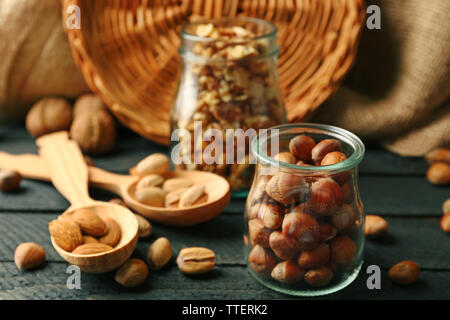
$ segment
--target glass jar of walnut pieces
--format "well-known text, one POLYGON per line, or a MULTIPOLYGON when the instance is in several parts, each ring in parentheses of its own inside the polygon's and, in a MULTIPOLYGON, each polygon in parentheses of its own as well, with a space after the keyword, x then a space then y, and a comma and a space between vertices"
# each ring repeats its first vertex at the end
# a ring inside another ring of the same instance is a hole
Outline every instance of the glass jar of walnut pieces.
POLYGON ((176 152, 182 160, 180 164, 174 161, 179 168, 191 170, 202 170, 217 173, 227 178, 235 196, 247 195, 253 176, 254 169, 249 160, 249 141, 252 134, 246 135, 252 128, 255 136, 261 130, 285 122, 285 111, 277 74, 277 58, 279 50, 277 43, 275 26, 263 20, 240 17, 238 18, 223 18, 196 22, 186 25, 181 32, 182 43, 179 51, 182 58, 182 72, 172 114, 172 144, 174 139, 179 147, 176 152), (211 153, 211 143, 219 143, 217 134, 221 134, 220 148, 216 147, 211 153), (238 134, 244 134, 244 143, 239 145, 238 134), (181 132, 175 138, 173 132, 181 132))
POLYGON ((357 168, 364 155, 364 146, 360 139, 348 131, 331 126, 314 124, 294 124, 274 127, 266 137, 259 136, 252 143, 252 153, 257 159, 255 178, 246 203, 244 244, 245 257, 251 274, 265 286, 284 293, 301 296, 315 296, 335 292, 350 284, 356 277, 361 267, 364 242, 363 225, 364 221, 363 206, 359 196, 357 178, 357 168), (278 144, 272 153, 274 142, 278 144))

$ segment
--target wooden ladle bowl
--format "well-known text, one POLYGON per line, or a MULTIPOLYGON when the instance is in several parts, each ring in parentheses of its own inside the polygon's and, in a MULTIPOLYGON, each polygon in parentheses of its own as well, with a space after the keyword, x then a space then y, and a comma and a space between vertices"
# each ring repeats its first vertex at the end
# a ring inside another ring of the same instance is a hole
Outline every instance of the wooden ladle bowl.
MULTIPOLYGON (((121 233, 121 237, 119 243, 110 251, 94 254, 85 255, 75 254, 66 251, 58 246, 51 236, 52 245, 59 255, 70 264, 78 266, 83 271, 91 273, 104 273, 115 269, 124 263, 131 255, 134 250, 138 240, 138 223, 133 213, 125 207, 110 203, 93 201, 91 204, 83 205, 82 208, 87 209, 97 214, 103 221, 107 218, 113 218, 120 227, 121 233)), ((71 216, 78 208, 72 206, 61 215, 63 216, 71 216)))
POLYGON ((68 132, 57 132, 39 138, 36 142, 40 148, 39 152, 49 169, 51 180, 56 189, 70 201, 71 205, 61 216, 71 216, 76 210, 85 209, 95 212, 102 219, 109 217, 115 220, 120 227, 121 231, 121 241, 111 250, 100 253, 83 255, 70 253, 64 250, 58 245, 52 236, 51 241, 55 249, 60 256, 68 262, 79 267, 81 270, 92 273, 102 273, 110 271, 116 268, 125 262, 131 255, 137 243, 138 235, 138 223, 136 218, 130 210, 122 206, 110 203, 96 201, 90 198, 88 191, 88 169, 78 145, 74 141, 68 140, 68 132))

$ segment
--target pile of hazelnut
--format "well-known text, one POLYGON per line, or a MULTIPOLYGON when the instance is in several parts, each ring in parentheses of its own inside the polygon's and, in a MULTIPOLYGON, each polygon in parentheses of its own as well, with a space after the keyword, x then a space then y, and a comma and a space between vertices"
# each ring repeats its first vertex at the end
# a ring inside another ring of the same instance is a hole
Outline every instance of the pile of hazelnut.
MULTIPOLYGON (((202 154, 211 142, 206 139, 198 139, 198 144, 194 143, 195 124, 200 122, 204 137, 210 135, 211 130, 218 130, 222 135, 224 142, 230 138, 226 134, 226 129, 241 129, 245 131, 250 128, 257 130, 268 128, 283 122, 283 102, 277 86, 276 64, 273 59, 261 57, 268 54, 269 45, 265 39, 254 40, 256 33, 239 26, 216 26, 212 24, 199 24, 192 32, 196 35, 211 40, 196 43, 192 50, 195 55, 205 59, 194 59, 186 63, 184 79, 190 79, 186 85, 181 81, 179 95, 183 96, 180 112, 174 112, 174 129, 180 128, 185 129, 190 133, 190 144, 182 145, 181 156, 189 155, 193 161, 196 154, 202 154), (193 105, 193 110, 186 112, 189 105, 193 105), (185 101, 192 97, 193 101, 185 101)), ((227 178, 233 190, 249 189, 253 176, 249 158, 249 149, 247 143, 245 155, 245 161, 236 161, 241 159, 235 159, 234 164, 226 164, 224 151, 222 164, 203 158, 202 163, 183 164, 181 169, 194 170, 201 170, 216 173, 227 178)))
MULTIPOLYGON (((279 166, 267 175, 260 175, 254 185, 247 200, 246 217, 248 224, 248 232, 250 251, 248 258, 249 265, 254 272, 265 278, 271 278, 280 282, 292 284, 303 280, 312 287, 322 287, 328 285, 338 272, 347 272, 356 267, 360 241, 362 234, 362 221, 361 214, 354 203, 353 189, 350 183, 351 173, 347 171, 329 175, 293 172, 279 166)), ((314 139, 306 135, 299 135, 289 140, 289 152, 281 152, 273 158, 277 161, 302 166, 326 166, 336 164, 347 159, 340 141, 333 139, 324 139, 317 143, 314 139)))

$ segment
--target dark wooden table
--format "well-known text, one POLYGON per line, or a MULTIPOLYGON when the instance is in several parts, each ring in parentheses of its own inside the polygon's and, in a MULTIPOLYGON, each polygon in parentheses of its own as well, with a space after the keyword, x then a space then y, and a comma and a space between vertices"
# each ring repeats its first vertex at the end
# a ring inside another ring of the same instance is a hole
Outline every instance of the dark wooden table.
MULTIPOLYGON (((145 259, 148 246, 156 237, 165 236, 171 240, 175 255, 184 246, 206 246, 217 253, 217 266, 213 272, 202 276, 190 277, 180 273, 173 258, 169 266, 158 272, 152 272, 146 284, 136 289, 125 289, 114 282, 114 273, 95 275, 82 273, 80 290, 69 290, 66 285, 68 264, 60 258, 51 245, 46 224, 68 207, 68 202, 48 183, 24 180, 20 191, 12 194, 0 193, 0 299, 213 299, 286 299, 291 297, 270 290, 257 283, 247 272, 242 252, 243 211, 244 200, 233 200, 223 214, 211 221, 195 227, 179 228, 153 224, 154 231, 151 238, 139 241, 134 256, 145 259), (19 242, 36 241, 45 247, 47 255, 45 266, 33 271, 19 271, 14 263, 14 251, 19 242)), ((390 224, 389 235, 380 241, 367 241, 363 268, 355 281, 342 291, 322 298, 325 299, 450 299, 450 238, 439 227, 442 203, 450 194, 450 188, 432 186, 423 176, 428 166, 423 159, 406 159, 376 148, 367 150, 365 159, 360 167, 360 189, 367 213, 383 215, 390 224), (387 277, 387 271, 394 263, 405 259, 415 260, 421 267, 420 281, 408 287, 400 287, 391 283, 387 277), (380 265, 382 271, 381 290, 368 290, 366 284, 367 278, 366 267, 372 264, 380 265)), ((142 158, 153 152, 168 152, 166 149, 124 130, 114 152, 107 156, 94 158, 97 166, 114 172, 125 173, 142 158)), ((12 153, 37 153, 34 141, 21 127, 0 126, 0 150, 12 153)), ((114 196, 104 191, 92 189, 91 196, 99 200, 108 200, 114 196)))

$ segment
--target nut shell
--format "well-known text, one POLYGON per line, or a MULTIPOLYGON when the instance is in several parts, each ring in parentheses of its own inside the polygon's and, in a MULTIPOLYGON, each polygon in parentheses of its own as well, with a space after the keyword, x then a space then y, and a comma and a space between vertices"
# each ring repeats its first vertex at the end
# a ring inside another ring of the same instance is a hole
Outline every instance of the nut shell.
POLYGON ((293 261, 284 261, 277 264, 274 268, 271 273, 271 277, 276 280, 283 283, 295 283, 299 281, 304 277, 305 271, 301 268, 293 261))
POLYGON ((266 277, 270 275, 272 271, 275 266, 276 260, 273 254, 269 249, 266 249, 261 246, 255 245, 251 251, 248 257, 249 265, 253 271, 262 276, 266 277))
POLYGON ((287 214, 283 220, 282 229, 284 236, 295 239, 297 248, 300 250, 308 250, 313 248, 318 242, 320 238, 320 227, 316 219, 308 214, 292 212, 287 214))
POLYGON ((115 281, 125 287, 136 287, 144 283, 148 276, 148 268, 146 264, 140 259, 132 258, 123 264, 117 271, 115 275, 115 281))
POLYGON ((366 237, 373 238, 378 238, 384 236, 388 231, 389 226, 386 220, 383 218, 379 216, 375 215, 366 215, 365 220, 364 229, 364 233, 366 237))
POLYGON ((311 188, 311 195, 308 202, 310 204, 312 211, 321 216, 326 216, 334 214, 343 204, 343 192, 341 187, 335 181, 330 178, 323 178, 314 183, 311 188))
POLYGON ((22 176, 19 172, 10 170, 0 170, 0 190, 6 192, 12 192, 18 190, 20 186, 20 184, 22 180, 22 176))
POLYGON ((116 138, 116 127, 115 122, 111 115, 106 111, 90 111, 81 114, 74 120, 70 129, 70 137, 77 142, 84 153, 92 155, 98 155, 106 153, 112 150, 115 144, 116 138))
POLYGON ((313 148, 315 147, 316 143, 313 138, 310 137, 306 135, 300 135, 290 140, 289 145, 289 149, 292 154, 298 159, 302 161, 307 162, 311 161, 312 157, 311 153, 313 148))
POLYGON ((155 271, 159 270, 167 264, 170 260, 172 256, 172 248, 169 240, 164 237, 160 237, 152 243, 148 250, 147 255, 147 260, 150 269, 155 271))
POLYGON ((66 100, 58 98, 43 98, 33 105, 26 117, 26 129, 32 136, 37 137, 50 133, 63 130, 69 130, 72 120, 72 108, 66 100))
POLYGON ((206 248, 198 247, 193 247, 189 248, 185 248, 180 251, 177 260, 177 264, 179 268, 183 273, 188 274, 201 274, 206 273, 210 271, 214 268, 216 255, 212 250, 206 248))
POLYGON ((40 245, 36 243, 30 242, 22 243, 16 248, 14 256, 14 261, 16 265, 19 269, 30 269, 38 267, 45 261, 46 254, 44 248, 40 245))
POLYGON ((401 285, 408 285, 413 283, 417 281, 419 277, 420 273, 420 268, 418 264, 412 261, 405 260, 407 261, 402 261, 396 264, 390 268, 388 274, 390 279, 394 282, 401 285))
POLYGON ((282 204, 287 205, 304 200, 307 196, 309 192, 309 188, 305 183, 303 176, 295 175, 280 171, 273 176, 269 181, 266 186, 266 193, 271 197, 282 204))

